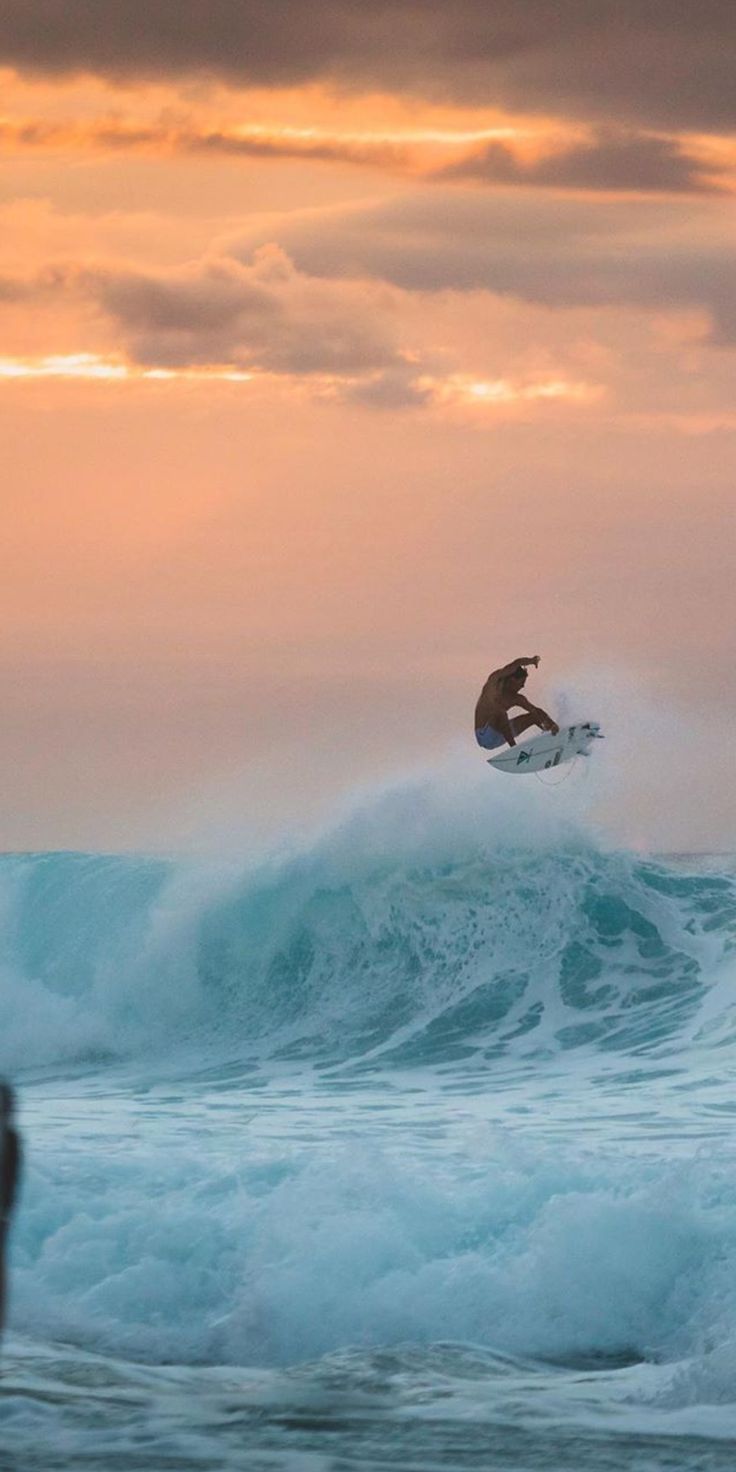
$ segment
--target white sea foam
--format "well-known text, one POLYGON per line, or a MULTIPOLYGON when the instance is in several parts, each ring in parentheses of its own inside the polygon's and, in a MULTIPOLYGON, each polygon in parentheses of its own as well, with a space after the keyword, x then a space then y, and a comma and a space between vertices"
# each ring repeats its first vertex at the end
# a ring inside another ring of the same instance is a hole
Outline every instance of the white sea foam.
MULTIPOLYGON (((622 1159, 612 1150, 581 1154, 572 1134, 557 1152, 506 1127, 465 1136, 462 1154, 439 1136, 436 1164, 422 1148, 421 1121, 408 1094, 395 1105, 405 1133, 403 1153, 374 1142, 338 1144, 340 1131, 357 1134, 358 1114, 338 1101, 318 1132, 293 1117, 290 1142, 264 1144, 259 1135, 287 1105, 278 1091, 242 1097, 241 1133, 216 1138, 214 1098, 189 1112, 188 1127, 167 1138, 164 1110, 147 1143, 145 1110, 118 1101, 118 1149, 106 1157, 105 1130, 87 1127, 86 1147, 44 1151, 31 1168, 15 1246, 14 1321, 27 1331, 154 1361, 175 1359, 269 1365, 313 1359, 342 1347, 458 1340, 512 1354, 565 1360, 590 1354, 703 1361, 713 1395, 715 1346, 727 1358, 736 1308, 736 1183, 723 1163, 622 1159)), ((694 1394, 698 1384, 693 1370, 674 1395, 694 1394)))

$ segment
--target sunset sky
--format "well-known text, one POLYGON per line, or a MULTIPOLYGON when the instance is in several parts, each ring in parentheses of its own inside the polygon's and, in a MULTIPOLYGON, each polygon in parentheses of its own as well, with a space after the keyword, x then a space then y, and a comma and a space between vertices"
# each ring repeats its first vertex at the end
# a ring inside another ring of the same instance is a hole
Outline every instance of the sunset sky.
POLYGON ((5 0, 0 35, 0 439, 2 451, 2 848, 194 849, 311 821, 345 792, 440 762, 483 763, 472 742, 472 706, 487 670, 517 655, 543 654, 536 692, 551 709, 562 697, 610 727, 601 809, 616 836, 641 845, 730 848, 734 839, 736 361, 734 8, 717 0, 146 0, 5 0))

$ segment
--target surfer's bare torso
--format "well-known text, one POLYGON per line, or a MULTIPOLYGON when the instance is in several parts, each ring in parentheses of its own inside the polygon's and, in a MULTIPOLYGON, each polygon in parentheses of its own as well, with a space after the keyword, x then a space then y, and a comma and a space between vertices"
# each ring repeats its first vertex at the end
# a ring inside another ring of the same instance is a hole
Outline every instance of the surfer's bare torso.
POLYGON ((552 718, 542 709, 531 704, 522 693, 529 665, 539 665, 539 655, 531 657, 522 657, 491 673, 483 686, 475 711, 475 730, 478 741, 483 746, 492 744, 487 740, 482 739, 483 733, 490 731, 512 746, 516 744, 516 737, 532 725, 556 733, 559 728, 552 718), (521 708, 525 715, 511 719, 508 712, 516 708, 521 708))

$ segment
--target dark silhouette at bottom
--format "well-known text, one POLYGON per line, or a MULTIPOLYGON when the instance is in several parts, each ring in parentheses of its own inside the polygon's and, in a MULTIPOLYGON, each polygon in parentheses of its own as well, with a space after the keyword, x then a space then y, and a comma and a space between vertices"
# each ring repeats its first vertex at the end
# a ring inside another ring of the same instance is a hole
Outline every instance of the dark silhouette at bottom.
POLYGON ((0 1335, 4 1327, 6 1300, 6 1250, 10 1220, 17 1195, 21 1164, 21 1150, 19 1137, 13 1123, 14 1103, 13 1091, 7 1083, 0 1082, 0 1335))

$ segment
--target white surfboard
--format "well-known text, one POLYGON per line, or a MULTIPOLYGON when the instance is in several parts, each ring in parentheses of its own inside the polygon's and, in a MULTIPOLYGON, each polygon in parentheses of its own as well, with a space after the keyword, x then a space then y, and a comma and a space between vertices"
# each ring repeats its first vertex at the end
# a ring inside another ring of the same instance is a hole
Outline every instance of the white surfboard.
POLYGON ((599 724, 594 722, 583 722, 563 728, 556 735, 546 732, 540 733, 511 747, 507 747, 488 759, 488 764, 501 771, 515 773, 539 772, 568 762, 578 755, 588 755, 594 741, 602 738, 599 724))

